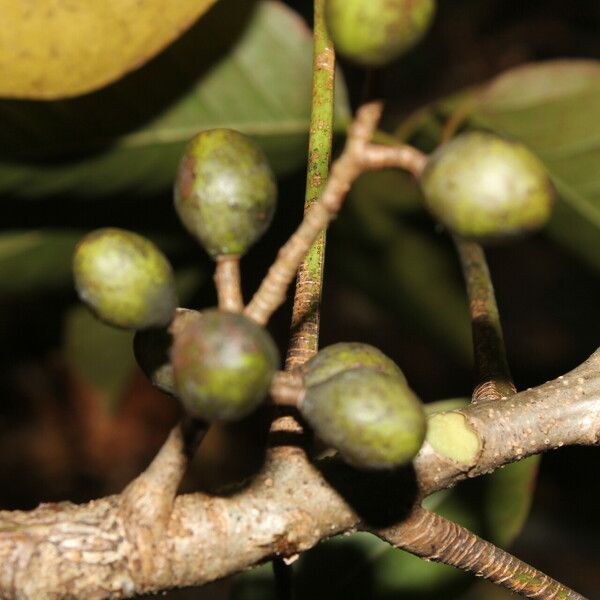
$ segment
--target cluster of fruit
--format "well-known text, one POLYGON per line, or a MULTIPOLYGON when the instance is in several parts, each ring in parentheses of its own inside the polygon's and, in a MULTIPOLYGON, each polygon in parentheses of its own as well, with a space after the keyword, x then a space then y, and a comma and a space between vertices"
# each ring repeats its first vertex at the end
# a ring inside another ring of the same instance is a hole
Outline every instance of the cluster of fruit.
MULTIPOLYGON (((75 284, 81 298, 101 320, 116 326, 137 330, 133 347, 138 361, 155 386, 179 398, 190 415, 206 421, 242 419, 253 411, 268 397, 271 382, 280 362, 277 348, 268 332, 243 314, 215 308, 199 311, 178 309, 172 267, 155 244, 131 231, 110 228, 91 232, 78 245, 74 259, 75 284)), ((425 436, 425 418, 422 406, 396 364, 371 345, 343 343, 324 348, 301 369, 305 390, 296 407, 318 436, 352 465, 363 468, 392 468, 409 462, 419 450, 425 436)), ((524 146, 483 131, 459 135, 430 156, 420 178, 425 203, 434 217, 455 234, 482 241, 511 236, 540 227, 550 215, 554 192, 542 164, 524 146)), ((240 133, 225 129, 204 130, 189 143, 179 166, 175 187, 175 209, 185 226, 215 260, 243 255, 268 227, 275 209, 276 187, 272 172, 260 148, 240 133)), ((434 12, 434 0, 389 2, 349 0, 329 0, 327 15, 332 36, 338 50, 364 62, 381 64, 411 46, 424 32, 434 12), (376 19, 387 19, 379 34, 366 34, 376 19), (398 33, 398 38, 389 39, 390 31, 398 33)))

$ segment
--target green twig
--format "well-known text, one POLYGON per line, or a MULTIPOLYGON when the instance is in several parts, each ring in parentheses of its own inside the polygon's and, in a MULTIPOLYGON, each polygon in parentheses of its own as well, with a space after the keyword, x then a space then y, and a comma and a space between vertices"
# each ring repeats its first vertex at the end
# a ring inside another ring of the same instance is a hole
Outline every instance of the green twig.
MULTIPOLYGON (((334 107, 335 57, 332 43, 328 36, 324 20, 324 0, 314 0, 314 11, 313 82, 305 205, 305 211, 319 198, 327 180, 331 158, 334 107)), ((291 336, 286 363, 286 370, 297 368, 317 352, 319 335, 321 295, 323 278, 325 247, 325 233, 322 232, 311 247, 298 271, 293 308, 291 336)))

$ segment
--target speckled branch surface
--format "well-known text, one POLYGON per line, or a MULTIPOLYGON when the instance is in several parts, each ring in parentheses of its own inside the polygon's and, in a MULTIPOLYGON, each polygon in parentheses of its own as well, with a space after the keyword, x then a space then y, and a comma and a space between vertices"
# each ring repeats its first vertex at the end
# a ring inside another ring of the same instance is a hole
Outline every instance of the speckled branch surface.
POLYGON ((267 462, 248 487, 231 497, 216 497, 199 493, 172 497, 181 474, 181 438, 174 432, 152 466, 123 493, 81 505, 66 503, 43 505, 30 512, 0 512, 0 597, 8 599, 105 598, 129 597, 142 592, 205 583, 241 570, 276 555, 289 556, 309 548, 328 536, 358 529, 372 530, 398 547, 415 545, 414 531, 406 532, 400 524, 417 495, 426 495, 465 478, 481 475, 519 458, 569 444, 598 444, 600 440, 600 350, 582 365, 562 377, 507 399, 474 404, 456 413, 481 444, 471 460, 461 463, 439 454, 435 438, 427 441, 413 464, 414 471, 382 476, 384 493, 372 495, 378 476, 358 474, 334 459, 311 465, 302 450, 290 446, 267 462), (383 515, 396 522, 374 523, 364 514, 369 514, 367 498, 374 503, 369 515, 383 515), (167 490, 164 497, 154 494, 159 489, 167 490), (160 486, 151 484, 160 473, 160 486), (156 511, 158 504, 169 509, 156 511), (389 510, 381 506, 384 497, 389 510))
MULTIPOLYGON (((335 51, 325 23, 325 0, 314 0, 312 95, 305 200, 304 206, 305 212, 318 201, 328 179, 332 148, 334 107, 335 77, 335 51)), ((298 269, 292 314, 292 325, 286 360, 286 370, 291 370, 298 367, 312 357, 318 350, 320 319, 320 309, 324 271, 325 247, 325 231, 321 231, 312 244, 298 269)))

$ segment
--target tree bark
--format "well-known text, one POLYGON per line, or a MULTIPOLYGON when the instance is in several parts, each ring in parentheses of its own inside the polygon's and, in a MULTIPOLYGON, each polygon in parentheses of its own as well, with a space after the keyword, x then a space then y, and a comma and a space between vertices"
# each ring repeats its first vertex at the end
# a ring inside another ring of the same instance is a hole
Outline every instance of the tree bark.
MULTIPOLYGON (((0 597, 8 599, 121 598, 174 587, 203 584, 247 568, 274 556, 292 556, 335 534, 363 529, 378 532, 383 538, 409 514, 417 499, 462 480, 489 472, 509 462, 564 445, 600 443, 600 350, 582 365, 565 376, 516 395, 505 401, 481 402, 459 411, 481 441, 481 448, 472 462, 464 465, 441 455, 427 442, 410 468, 398 473, 360 473, 333 459, 312 464, 301 449, 291 446, 280 448, 246 488, 226 498, 197 493, 174 498, 171 482, 177 480, 182 467, 179 457, 182 445, 174 432, 154 463, 121 494, 79 505, 69 503, 45 504, 32 511, 0 511, 0 597), (159 477, 163 484, 152 488, 153 477, 159 477)), ((394 544, 402 547, 403 543, 401 526, 395 531, 394 544)))

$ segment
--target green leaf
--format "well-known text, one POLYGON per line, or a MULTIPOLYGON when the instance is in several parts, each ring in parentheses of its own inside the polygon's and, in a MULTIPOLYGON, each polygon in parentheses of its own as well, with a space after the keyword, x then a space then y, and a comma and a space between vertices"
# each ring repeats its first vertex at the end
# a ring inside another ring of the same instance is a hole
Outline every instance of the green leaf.
POLYGON ((16 294, 27 293, 41 289, 56 289, 72 285, 71 262, 73 251, 76 244, 82 236, 82 232, 65 230, 53 231, 32 230, 8 232, 0 234, 0 293, 7 293, 16 294))
MULTIPOLYGON (((267 153, 278 173, 290 171, 302 164, 305 159, 311 95, 311 34, 305 23, 290 9, 281 3, 272 1, 222 0, 187 33, 149 64, 112 86, 93 94, 76 99, 43 103, 8 101, 0 102, 0 193, 19 197, 32 198, 55 194, 70 194, 79 197, 95 197, 117 193, 156 193, 170 188, 183 146, 198 130, 215 127, 234 128, 255 137, 267 153)), ((348 107, 343 82, 338 80, 337 121, 343 127, 348 119, 348 107)))
POLYGON ((486 537, 491 541, 503 547, 509 546, 522 530, 530 510, 533 498, 533 494, 540 460, 541 456, 532 456, 523 460, 500 469, 486 477, 484 503, 486 537))

